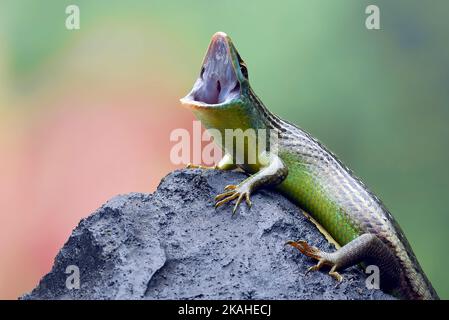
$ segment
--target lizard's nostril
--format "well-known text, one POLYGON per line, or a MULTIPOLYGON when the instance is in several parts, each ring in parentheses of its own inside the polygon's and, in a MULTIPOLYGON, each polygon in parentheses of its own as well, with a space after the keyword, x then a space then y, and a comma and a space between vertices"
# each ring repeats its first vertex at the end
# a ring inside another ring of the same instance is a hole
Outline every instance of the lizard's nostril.
POLYGON ((203 78, 203 76, 205 71, 205 67, 204 66, 201 68, 200 77, 202 80, 203 78))
POLYGON ((217 90, 219 94, 221 90, 221 85, 219 80, 217 80, 217 90))

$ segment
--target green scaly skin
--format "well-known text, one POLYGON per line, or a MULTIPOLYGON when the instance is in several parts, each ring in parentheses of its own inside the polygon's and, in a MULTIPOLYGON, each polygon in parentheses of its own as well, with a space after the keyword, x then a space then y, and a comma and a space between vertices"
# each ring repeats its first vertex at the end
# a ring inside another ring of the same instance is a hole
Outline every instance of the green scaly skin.
POLYGON ((236 160, 248 156, 248 146, 258 146, 260 142, 256 137, 249 137, 243 147, 234 153, 227 149, 217 134, 211 133, 226 155, 216 168, 221 169, 232 169, 238 167, 250 174, 249 178, 235 186, 227 186, 224 193, 216 197, 216 207, 236 199, 235 210, 243 199, 251 206, 250 196, 256 189, 275 184, 277 189, 303 208, 342 248, 333 253, 326 253, 308 245, 305 241, 288 242, 305 254, 320 261, 310 270, 317 270, 324 264, 332 267, 330 274, 339 280, 343 279, 337 270, 363 261, 379 266, 384 283, 380 283, 383 289, 405 299, 439 299, 437 294, 422 270, 410 246, 398 224, 379 199, 345 166, 329 151, 308 133, 294 125, 281 119, 269 111, 254 93, 249 84, 246 66, 229 38, 226 34, 219 32, 214 35, 203 62, 201 73, 192 90, 181 102, 192 109, 193 113, 207 129, 215 129, 224 138, 226 129, 271 129, 277 133, 279 140, 279 148, 276 155, 267 148, 263 153, 257 154, 256 162, 252 164, 244 163, 235 165, 236 160))

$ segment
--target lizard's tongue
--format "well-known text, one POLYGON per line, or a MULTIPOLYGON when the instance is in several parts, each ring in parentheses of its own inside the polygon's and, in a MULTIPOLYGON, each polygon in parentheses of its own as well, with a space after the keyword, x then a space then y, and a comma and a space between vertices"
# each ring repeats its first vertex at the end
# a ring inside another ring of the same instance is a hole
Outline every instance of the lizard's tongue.
POLYGON ((205 57, 201 71, 200 76, 195 83, 191 92, 184 98, 181 101, 188 104, 195 105, 204 105, 202 106, 221 104, 232 99, 237 97, 240 93, 240 88, 230 55, 230 48, 228 42, 228 38, 226 34, 219 32, 213 36, 205 57))

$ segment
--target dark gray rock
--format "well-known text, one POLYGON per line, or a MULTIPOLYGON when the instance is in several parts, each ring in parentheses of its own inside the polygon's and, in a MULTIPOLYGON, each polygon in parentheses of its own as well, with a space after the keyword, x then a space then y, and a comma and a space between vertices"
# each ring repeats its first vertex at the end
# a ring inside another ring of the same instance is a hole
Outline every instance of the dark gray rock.
POLYGON ((244 202, 235 216, 231 216, 232 207, 228 205, 214 210, 213 197, 222 191, 225 185, 239 182, 245 177, 243 173, 193 170, 180 170, 170 174, 162 180, 156 192, 152 194, 133 193, 114 197, 90 216, 81 221, 55 259, 54 267, 31 293, 24 295, 22 299, 392 299, 378 290, 368 290, 365 286, 365 276, 360 268, 354 267, 344 271, 344 281, 339 285, 325 272, 313 272, 304 277, 304 272, 315 262, 299 253, 296 249, 283 244, 290 239, 304 239, 325 250, 335 250, 306 218, 298 207, 276 192, 263 190, 252 196, 253 206, 249 210, 244 202), (80 273, 80 289, 66 289, 66 268, 71 265, 78 266, 80 273))

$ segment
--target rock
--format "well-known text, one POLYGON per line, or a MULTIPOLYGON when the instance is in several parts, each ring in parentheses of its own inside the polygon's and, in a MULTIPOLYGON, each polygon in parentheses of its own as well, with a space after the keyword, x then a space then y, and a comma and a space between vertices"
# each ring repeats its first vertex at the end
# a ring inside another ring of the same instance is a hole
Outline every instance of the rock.
POLYGON ((283 244, 290 239, 304 239, 325 250, 334 250, 310 221, 306 219, 299 208, 275 191, 261 190, 252 196, 253 207, 249 209, 244 202, 235 216, 231 216, 232 206, 226 205, 215 210, 213 204, 213 197, 222 191, 225 185, 239 182, 245 177, 243 173, 194 170, 178 170, 166 176, 153 194, 134 193, 116 196, 87 218, 81 221, 57 256, 52 269, 32 292, 24 295, 21 299, 393 299, 379 290, 368 290, 365 285, 365 274, 356 266, 343 271, 344 281, 339 284, 325 272, 303 273, 316 262, 302 255, 295 249, 283 244), (67 289, 76 284, 74 269, 79 268, 79 288, 67 289))

